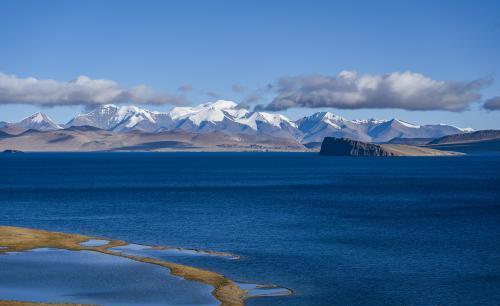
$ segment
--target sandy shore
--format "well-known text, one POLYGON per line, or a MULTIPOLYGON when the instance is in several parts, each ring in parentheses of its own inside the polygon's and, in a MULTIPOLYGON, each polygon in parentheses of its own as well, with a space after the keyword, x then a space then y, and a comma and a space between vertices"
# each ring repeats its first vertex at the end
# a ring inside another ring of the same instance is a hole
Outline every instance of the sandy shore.
MULTIPOLYGON (((75 234, 70 234, 23 228, 4 226, 0 226, 0 246, 6 248, 0 248, 0 252, 26 251, 38 248, 56 248, 77 251, 82 250, 93 251, 115 256, 119 256, 141 262, 158 265, 170 269, 171 274, 190 280, 200 282, 209 285, 213 287, 212 295, 221 302, 221 306, 243 306, 245 298, 246 291, 242 290, 235 282, 218 273, 188 266, 146 257, 128 255, 118 252, 109 250, 114 247, 127 245, 128 243, 123 241, 103 238, 92 237, 75 234), (107 239, 109 243, 102 246, 83 246, 80 244, 91 239, 107 239)), ((43 306, 54 305, 67 306, 76 304, 52 304, 28 303, 5 301, 0 301, 0 306, 43 306)))

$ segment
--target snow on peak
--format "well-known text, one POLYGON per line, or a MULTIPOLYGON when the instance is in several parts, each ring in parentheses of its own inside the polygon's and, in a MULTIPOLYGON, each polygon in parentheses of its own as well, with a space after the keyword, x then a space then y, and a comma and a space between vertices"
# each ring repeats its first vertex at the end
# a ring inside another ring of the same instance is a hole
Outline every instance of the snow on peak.
POLYGON ((172 120, 182 120, 187 119, 197 126, 200 126, 202 122, 206 122, 217 123, 226 120, 249 127, 253 130, 258 130, 260 124, 281 128, 282 124, 287 124, 295 128, 296 128, 296 124, 290 121, 289 119, 282 115, 262 112, 252 112, 243 108, 238 108, 238 104, 232 101, 222 100, 218 100, 218 101, 206 103, 192 107, 174 107, 168 114, 172 120))
POLYGON ((347 121, 347 119, 341 116, 334 114, 330 112, 325 112, 323 118, 324 119, 339 121, 347 121))
POLYGON ((98 108, 105 109, 116 109, 120 107, 114 104, 105 104, 101 106, 98 108))
POLYGON ((241 118, 237 118, 237 122, 244 124, 250 127, 256 131, 258 127, 258 122, 265 123, 275 127, 281 127, 282 123, 288 124, 294 127, 297 127, 297 125, 284 116, 280 114, 276 114, 261 112, 247 112, 247 114, 241 118))
POLYGON ((416 125, 411 123, 409 123, 405 121, 397 119, 393 119, 393 121, 398 123, 406 127, 411 128, 416 128, 416 129, 420 128, 420 125, 416 125))
POLYGON ((346 119, 330 112, 317 112, 305 118, 307 118, 311 120, 324 120, 322 121, 329 120, 340 120, 338 121, 348 120, 346 119))
POLYGON ((298 120, 295 122, 297 123, 305 128, 312 127, 322 123, 333 127, 336 129, 340 129, 340 125, 348 120, 345 118, 330 112, 316 112, 316 113, 298 120))
POLYGON ((335 128, 339 128, 340 130, 339 124, 343 124, 341 123, 344 122, 348 121, 347 119, 338 115, 334 114, 330 112, 324 112, 324 115, 323 115, 321 120, 327 124, 335 128))
POLYGON ((122 120, 126 118, 124 117, 132 116, 136 114, 141 114, 146 112, 136 106, 131 105, 129 106, 123 106, 118 108, 117 110, 117 114, 118 118, 122 119, 122 120))
POLYGON ((217 100, 217 101, 205 103, 197 107, 207 108, 220 109, 220 110, 227 109, 232 109, 236 108, 238 104, 232 101, 224 100, 217 100))
POLYGON ((60 129, 61 127, 52 121, 48 116, 41 112, 38 112, 22 120, 21 122, 17 123, 20 126, 25 129, 47 130, 60 129))
POLYGON ((28 122, 39 124, 45 122, 46 122, 50 124, 54 124, 50 118, 45 114, 41 112, 38 112, 28 117, 23 120, 24 122, 28 122))
POLYGON ((46 120, 46 115, 40 112, 38 112, 27 118, 27 119, 34 123, 40 123, 46 120))
POLYGON ((174 120, 179 120, 187 118, 195 124, 198 125, 205 121, 214 122, 218 122, 222 121, 227 117, 231 117, 240 116, 246 112, 245 110, 239 111, 241 110, 236 109, 237 103, 231 101, 221 100, 217 100, 219 101, 205 103, 197 106, 191 107, 176 107, 172 108, 168 114, 174 120))
MULTIPOLYGON (((217 131, 229 134, 252 133, 282 137, 291 137, 305 141, 321 141, 325 136, 348 137, 365 141, 384 141, 396 133, 401 134, 408 138, 415 137, 433 137, 451 133, 470 132, 475 130, 468 128, 459 128, 448 125, 417 125, 399 119, 385 120, 370 119, 366 120, 350 120, 330 112, 318 112, 293 122, 281 114, 253 111, 239 107, 236 102, 225 100, 218 100, 190 107, 174 107, 168 113, 148 110, 132 105, 123 105, 107 104, 98 106, 93 110, 73 118, 66 126, 82 126, 87 125, 111 131, 120 132, 135 130, 149 132, 181 130, 195 133, 217 131)), ((17 124, 26 129, 53 130, 62 127, 52 122, 44 113, 36 113, 17 124)))
POLYGON ((71 120, 66 126, 78 126, 87 125, 108 130, 125 130, 133 128, 141 122, 148 122, 148 128, 154 129, 154 125, 156 124, 156 116, 162 116, 161 112, 153 113, 149 111, 133 105, 118 106, 113 104, 104 104, 106 105, 101 105, 89 112, 80 114, 71 120))
POLYGON ((380 119, 371 118, 369 119, 358 119, 351 121, 357 124, 369 124, 367 123, 374 124, 379 124, 383 123, 388 122, 388 120, 380 119))

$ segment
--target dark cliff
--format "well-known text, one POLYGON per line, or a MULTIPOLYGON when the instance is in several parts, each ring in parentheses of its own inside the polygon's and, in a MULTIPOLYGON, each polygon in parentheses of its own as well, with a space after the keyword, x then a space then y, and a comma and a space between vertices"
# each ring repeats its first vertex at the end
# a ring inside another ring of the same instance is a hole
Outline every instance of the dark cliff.
POLYGON ((345 156, 396 156, 396 154, 386 150, 381 146, 379 145, 343 138, 325 137, 323 141, 321 146, 320 155, 345 156))

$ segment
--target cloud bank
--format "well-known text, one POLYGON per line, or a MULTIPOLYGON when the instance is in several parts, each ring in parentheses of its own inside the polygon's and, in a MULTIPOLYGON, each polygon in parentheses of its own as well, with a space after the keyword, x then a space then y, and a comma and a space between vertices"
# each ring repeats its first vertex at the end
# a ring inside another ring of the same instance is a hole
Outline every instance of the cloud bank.
POLYGON ((306 75, 295 77, 281 77, 271 88, 276 94, 273 100, 263 108, 273 111, 277 111, 295 107, 305 107, 310 108, 329 107, 341 109, 382 108, 393 108, 409 110, 433 110, 462 111, 467 109, 471 103, 478 101, 481 97, 479 90, 491 83, 493 79, 490 77, 474 80, 470 82, 451 82, 434 80, 419 73, 407 72, 396 72, 378 75, 360 74, 353 71, 343 71, 334 76, 316 75, 306 75))
POLYGON ((487 110, 500 110, 500 96, 496 96, 485 101, 485 102, 482 107, 487 110))
MULTIPOLYGON (((471 104, 481 99, 480 90, 492 82, 492 77, 481 78, 468 82, 438 81, 415 72, 394 72, 380 75, 360 74, 353 71, 343 71, 334 76, 320 75, 305 75, 293 77, 283 77, 263 88, 246 93, 246 88, 236 83, 231 86, 232 91, 244 95, 240 106, 246 106, 257 103, 270 94, 274 97, 268 105, 256 105, 254 109, 278 111, 294 107, 316 108, 327 107, 342 109, 372 109, 393 108, 409 110, 433 110, 462 111, 468 109, 471 104)), ((43 106, 79 105, 90 107, 107 103, 162 104, 183 105, 190 104, 183 96, 194 89, 188 84, 178 87, 179 95, 157 92, 146 86, 125 87, 112 80, 92 79, 86 76, 80 76, 68 83, 49 79, 26 78, 0 73, 0 104, 31 104, 43 106)), ((482 107, 488 110, 500 110, 500 96, 486 101, 482 107)), ((217 93, 208 90, 205 95, 215 99, 221 96, 217 93)))
POLYGON ((92 79, 86 76, 80 76, 69 82, 61 82, 49 79, 24 78, 20 78, 14 75, 9 75, 0 73, 0 104, 31 104, 45 106, 80 105, 90 105, 116 103, 157 104, 163 104, 184 105, 187 101, 180 97, 164 93, 156 92, 149 87, 143 85, 127 88, 120 85, 116 81, 101 79, 92 79))

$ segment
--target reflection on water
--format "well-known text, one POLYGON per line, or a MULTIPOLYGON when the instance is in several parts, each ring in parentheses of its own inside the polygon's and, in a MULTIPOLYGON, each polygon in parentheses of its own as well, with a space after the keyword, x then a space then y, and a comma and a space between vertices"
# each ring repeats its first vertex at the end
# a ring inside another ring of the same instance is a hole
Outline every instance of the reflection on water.
POLYGON ((218 301, 211 295, 212 287, 202 284, 185 280, 170 274, 168 269, 155 265, 147 264, 116 256, 107 255, 89 251, 72 251, 57 249, 38 249, 28 252, 10 252, 0 257, 0 299, 42 302, 62 302, 92 304, 98 304, 104 306, 126 306, 139 305, 143 306, 188 305, 219 305, 218 301))

